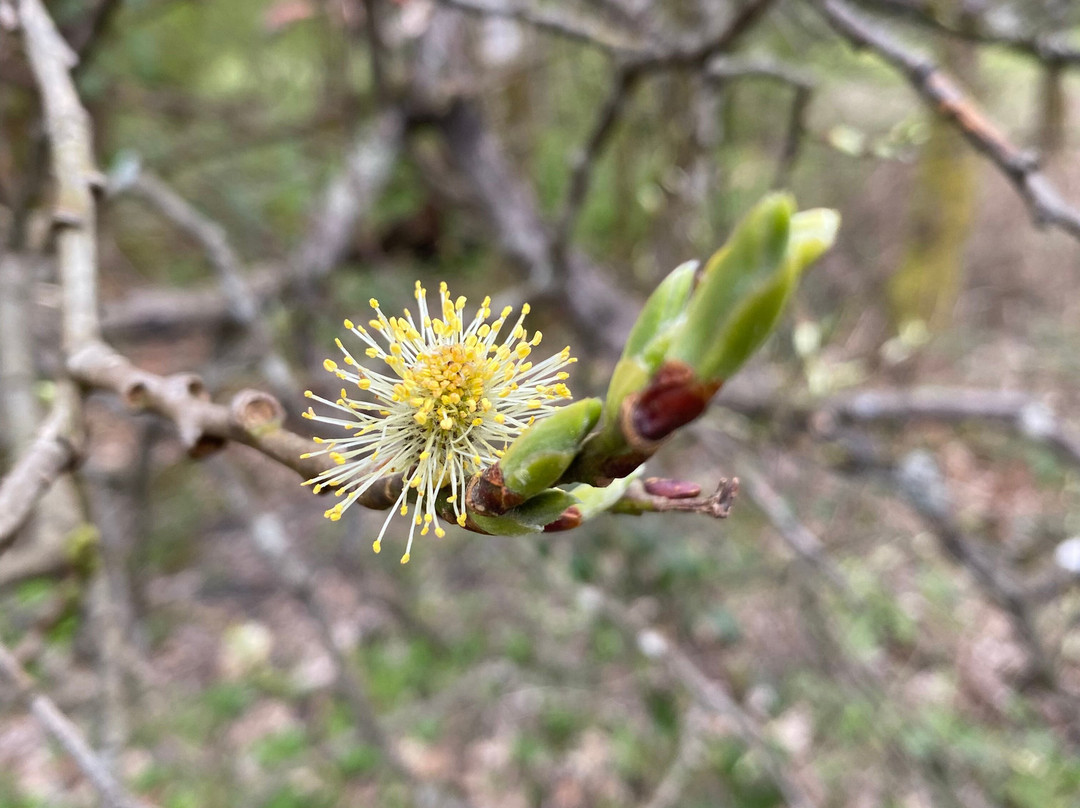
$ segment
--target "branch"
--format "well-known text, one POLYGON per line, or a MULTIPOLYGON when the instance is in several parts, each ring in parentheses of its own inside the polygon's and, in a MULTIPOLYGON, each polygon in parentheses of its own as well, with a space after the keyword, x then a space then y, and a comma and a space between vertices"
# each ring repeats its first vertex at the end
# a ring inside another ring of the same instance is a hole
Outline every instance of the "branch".
MULTIPOLYGON (((185 373, 163 376, 141 370, 103 343, 89 344, 69 360, 69 370, 74 379, 85 386, 114 392, 130 409, 149 411, 165 417, 176 425, 182 442, 192 457, 204 457, 220 449, 230 440, 255 449, 306 478, 311 478, 325 470, 325 462, 317 458, 300 458, 312 448, 311 440, 283 428, 284 410, 279 401, 267 393, 255 390, 244 390, 234 396, 228 406, 213 403, 198 375, 185 373)), ((363 506, 379 509, 389 508, 397 497, 389 480, 386 486, 375 486, 358 500, 363 506)))
POLYGON ((644 804, 644 808, 676 808, 683 802, 683 794, 695 772, 701 767, 707 750, 704 741, 706 730, 699 708, 691 708, 684 721, 685 728, 680 739, 678 748, 667 771, 649 800, 644 804))
POLYGON ((827 434, 843 423, 868 423, 878 421, 894 421, 929 420, 952 423, 970 420, 981 420, 1005 425, 1026 439, 1049 446, 1066 462, 1080 468, 1080 434, 1059 419, 1051 408, 1029 394, 1017 391, 1002 391, 928 386, 905 389, 874 389, 840 394, 807 406, 791 406, 778 400, 722 394, 717 404, 754 417, 788 418, 800 427, 827 434))
POLYGON ((775 751, 758 723, 735 699, 724 684, 710 677, 692 660, 688 654, 639 617, 628 607, 602 590, 595 587, 581 587, 579 600, 592 605, 609 619, 648 659, 662 667, 670 677, 684 687, 702 708, 731 720, 736 733, 745 744, 756 752, 763 767, 779 789, 790 808, 812 808, 817 804, 794 779, 789 777, 775 751))
POLYGON ((403 142, 404 118, 396 111, 387 111, 360 131, 345 159, 344 166, 324 190, 311 215, 307 235, 291 256, 289 261, 292 289, 302 292, 313 283, 324 277, 339 261, 350 243, 357 220, 371 209, 389 178, 403 142))
POLYGON ((477 16, 492 16, 512 19, 568 39, 586 44, 616 55, 640 51, 639 45, 599 26, 594 21, 568 15, 557 11, 550 6, 536 6, 516 0, 438 0, 442 5, 477 16))
POLYGON ((555 285, 551 257, 551 238, 532 189, 517 174, 504 152, 501 143, 488 126, 478 105, 472 101, 458 99, 436 123, 462 181, 466 183, 483 216, 497 236, 505 253, 527 272, 527 285, 533 294, 559 293, 580 334, 610 353, 617 355, 633 324, 639 303, 609 279, 604 271, 578 252, 572 250, 568 256, 567 281, 562 286, 555 285))
POLYGON ((38 435, 0 483, 0 556, 13 543, 17 533, 29 520, 37 503, 60 475, 71 468, 77 457, 76 446, 67 438, 72 432, 72 422, 77 406, 66 387, 60 387, 53 411, 42 425, 38 435))
POLYGON ((808 0, 826 19, 831 26, 855 47, 869 49, 902 74, 927 104, 959 130, 972 146, 992 162, 1014 186, 1027 205, 1035 225, 1056 227, 1080 241, 1080 212, 1066 203, 1045 175, 1040 172, 1033 157, 1015 147, 949 77, 927 58, 907 51, 900 43, 851 10, 843 0, 808 0))
POLYGON ((931 454, 924 452, 912 452, 891 473, 903 495, 934 532, 946 553, 968 570, 983 593, 1009 615, 1020 641, 1027 649, 1033 676, 1045 685, 1056 688, 1056 676, 1052 659, 1043 645, 1035 624, 1035 616, 1027 600, 1025 591, 1010 575, 1002 571, 994 561, 967 541, 955 519, 944 479, 931 454))
POLYGON ((6 645, 0 642, 0 677, 13 687, 16 694, 46 731, 72 759, 98 792, 106 808, 148 808, 149 804, 131 797, 124 788, 112 775, 87 742, 80 729, 65 715, 60 711, 52 700, 38 690, 33 681, 6 645))
POLYGON ((1073 47, 1061 33, 1039 33, 994 23, 992 17, 969 14, 964 18, 972 20, 970 25, 953 25, 939 17, 939 7, 927 0, 858 0, 859 4, 879 11, 910 20, 926 28, 938 31, 952 37, 982 44, 1002 46, 1022 55, 1033 58, 1048 65, 1073 67, 1080 66, 1080 49, 1073 47))
POLYGON ((648 513, 682 512, 699 514, 718 519, 727 518, 740 487, 739 478, 721 479, 716 491, 708 497, 700 498, 700 486, 677 481, 654 477, 645 479, 642 492, 633 491, 623 496, 610 508, 611 512, 633 515, 648 513))
POLYGON ((89 117, 79 99, 69 71, 78 60, 60 35, 40 0, 21 0, 18 5, 25 49, 38 85, 44 109, 45 125, 51 148, 52 170, 56 186, 53 219, 58 231, 57 242, 63 299, 63 343, 66 354, 98 337, 97 300, 97 273, 94 201, 92 191, 102 187, 103 179, 93 160, 89 117))
POLYGON ((275 349, 273 335, 265 320, 260 315, 260 299, 249 282, 241 261, 230 244, 225 229, 219 224, 200 212, 155 175, 146 171, 140 171, 128 184, 111 186, 112 193, 126 190, 148 202, 166 218, 201 245, 218 276, 229 314, 236 323, 249 331, 253 337, 260 357, 259 368, 280 397, 288 399, 299 387, 284 357, 275 349))
POLYGON ((552 251, 556 270, 565 275, 566 251, 591 183, 594 167, 608 144, 629 100, 641 79, 650 73, 666 69, 701 69, 714 57, 731 49, 769 7, 774 0, 755 0, 744 7, 719 33, 693 45, 640 54, 627 61, 619 70, 607 99, 602 106, 583 148, 574 161, 566 198, 552 240, 552 251))
POLYGON ((331 616, 318 596, 315 572, 297 551, 282 520, 273 513, 261 511, 252 500, 246 487, 232 468, 220 464, 216 469, 228 492, 228 502, 247 524, 247 532, 258 551, 293 597, 301 603, 316 626, 320 644, 333 661, 337 675, 337 689, 348 705, 365 742, 377 748, 395 775, 409 785, 417 805, 431 804, 448 808, 469 808, 467 804, 431 784, 424 783, 409 769, 382 723, 371 701, 367 683, 335 639, 331 616))

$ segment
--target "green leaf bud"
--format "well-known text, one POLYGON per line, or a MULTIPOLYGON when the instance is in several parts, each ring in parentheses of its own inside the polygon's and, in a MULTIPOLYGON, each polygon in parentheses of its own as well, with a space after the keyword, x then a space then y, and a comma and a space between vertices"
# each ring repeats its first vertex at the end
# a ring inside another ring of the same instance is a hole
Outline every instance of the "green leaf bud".
POLYGON ((722 346, 718 344, 718 333, 749 295, 759 291, 772 281, 783 260, 788 245, 791 219, 795 204, 788 194, 771 194, 757 204, 736 228, 725 246, 713 255, 707 263, 700 282, 688 306, 686 317, 667 354, 667 359, 680 361, 694 369, 699 378, 712 378, 709 366, 722 346))
POLYGON ((509 445, 498 464, 502 474, 502 485, 516 496, 528 499, 553 485, 561 476, 576 455, 582 442, 598 421, 602 407, 599 398, 582 399, 563 407, 528 429, 509 445))
POLYGON ((578 504, 577 498, 568 492, 558 489, 548 489, 540 492, 521 505, 501 515, 489 516, 473 512, 469 516, 478 527, 493 535, 522 535, 541 532, 545 526, 559 519, 567 509, 578 504))
POLYGON ((647 300, 628 338, 609 385, 605 407, 605 423, 616 416, 623 398, 643 387, 661 363, 670 343, 672 334, 682 317, 693 287, 698 261, 688 261, 673 270, 658 286, 647 300))

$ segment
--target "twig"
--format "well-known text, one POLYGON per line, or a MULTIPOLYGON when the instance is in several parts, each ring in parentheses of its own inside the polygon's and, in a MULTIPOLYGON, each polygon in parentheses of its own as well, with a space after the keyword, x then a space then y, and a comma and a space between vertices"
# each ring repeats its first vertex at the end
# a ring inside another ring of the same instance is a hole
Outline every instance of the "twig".
POLYGON ((738 736, 757 753, 762 766, 779 789, 790 808, 811 808, 817 804, 795 780, 789 777, 781 761, 757 721, 743 709, 722 683, 706 675, 688 654, 635 614, 632 610, 604 591, 595 587, 581 587, 579 601, 593 606, 604 615, 653 662, 662 667, 670 677, 684 687, 702 708, 731 720, 738 736))
POLYGON ((945 481, 932 456, 922 451, 909 454, 892 472, 892 476, 904 496, 932 529, 946 552, 969 571, 983 593, 1008 614, 1020 640, 1028 651, 1032 673, 1041 683, 1056 689, 1056 676, 1052 659, 1044 647, 1035 625, 1035 618, 1022 587, 996 563, 967 540, 953 516, 945 481))
POLYGON ((703 736, 705 732, 704 721, 699 708, 691 708, 683 722, 684 727, 677 751, 667 771, 649 800, 644 804, 644 808, 676 808, 683 798, 683 794, 695 772, 701 767, 706 750, 703 736))
POLYGON ((799 156, 807 128, 806 121, 807 111, 811 99, 812 91, 805 86, 796 86, 795 92, 790 109, 787 129, 775 176, 772 184, 774 188, 786 188, 790 183, 792 174, 799 156))
MULTIPOLYGON (((218 463, 215 468, 228 493, 228 500, 248 523, 248 532, 256 548, 269 564, 291 595, 302 604, 318 629, 320 643, 333 661, 336 670, 338 689, 347 702, 365 741, 377 748, 396 776, 408 783, 412 789, 434 789, 432 785, 423 783, 406 765, 382 724, 370 699, 368 686, 333 636, 332 619, 317 594, 315 573, 296 550, 282 521, 274 513, 258 510, 234 470, 218 463)), ((437 791, 433 793, 437 805, 469 807, 454 796, 437 791)), ((416 804, 423 804, 423 799, 418 799, 416 804)))
POLYGON ((847 606, 855 606, 855 599, 841 571, 826 554, 824 545, 819 537, 811 531, 799 520, 780 494, 769 484, 765 477, 750 464, 745 457, 740 457, 739 464, 741 477, 747 495, 773 525, 785 543, 794 551, 796 555, 817 571, 833 590, 843 597, 847 606))
MULTIPOLYGON (((284 411, 279 401, 267 393, 256 390, 244 390, 234 395, 228 406, 213 403, 198 375, 185 373, 163 376, 141 370, 103 343, 89 344, 70 359, 71 376, 85 386, 112 391, 130 408, 154 412, 173 422, 178 430, 181 441, 192 457, 203 457, 223 448, 228 441, 241 443, 257 450, 306 478, 313 477, 325 469, 325 461, 315 458, 301 458, 313 448, 310 439, 283 428, 284 411)), ((367 507, 388 508, 396 499, 396 493, 390 497, 390 479, 385 486, 376 485, 356 501, 367 507)))
POLYGON ((387 101, 390 88, 388 82, 388 74, 386 63, 385 43, 380 28, 380 21, 378 17, 378 0, 362 0, 364 11, 364 24, 369 50, 369 62, 371 70, 372 82, 376 98, 380 105, 384 105, 387 101))
POLYGON ((211 264, 216 271, 232 319, 251 333, 260 356, 259 368, 279 397, 288 398, 294 395, 299 387, 285 359, 275 350, 273 336, 267 323, 260 315, 260 301, 248 281, 241 261, 232 247, 223 227, 199 211, 154 174, 141 170, 129 183, 109 188, 114 193, 126 190, 149 203, 165 217, 202 246, 211 264))
POLYGON ((610 509, 614 513, 637 515, 648 513, 681 512, 694 513, 718 519, 727 518, 740 487, 739 478, 729 479, 721 479, 716 491, 708 497, 686 497, 681 494, 673 495, 669 493, 652 493, 649 489, 650 480, 646 482, 646 488, 642 491, 632 490, 617 501, 610 509))
POLYGON ((625 67, 619 70, 582 149, 574 159, 566 197, 552 239, 553 265, 561 277, 565 275, 567 249, 591 182, 593 171, 601 154, 606 147, 625 108, 643 73, 631 68, 625 67))
POLYGON ((905 389, 872 389, 840 394, 808 406, 792 405, 772 398, 740 397, 723 393, 718 402, 722 406, 753 416, 766 415, 781 419, 786 418, 820 433, 830 433, 838 424, 889 421, 931 420, 951 423, 969 420, 981 420, 1005 425, 1026 439, 1049 446, 1071 465, 1080 466, 1080 433, 1060 420, 1051 408, 1029 394, 1022 392, 927 386, 905 389))
MULTIPOLYGON (((797 781, 789 776, 782 761, 755 718, 745 711, 723 683, 708 676, 680 646, 670 640, 626 605, 603 589, 592 585, 582 586, 572 581, 566 573, 548 560, 542 560, 540 567, 552 590, 562 593, 593 613, 603 614, 645 657, 664 671, 669 678, 683 687, 704 711, 720 716, 731 722, 736 735, 757 754, 762 766, 778 788, 790 808, 812 808, 817 804, 797 781)), ((514 551, 525 555, 527 546, 529 551, 529 569, 536 569, 535 543, 513 545, 514 551)))
POLYGON ((533 190, 514 171, 497 137, 491 130, 476 102, 460 99, 436 123, 462 181, 466 183, 484 218, 496 234, 505 253, 527 272, 527 285, 532 294, 550 295, 553 291, 560 295, 581 336, 592 341, 594 346, 611 354, 617 354, 633 323, 638 304, 599 267, 574 250, 569 253, 565 285, 556 285, 551 260, 551 239, 533 190))
POLYGON ((900 43, 856 13, 842 0, 807 0, 818 9, 834 29, 856 47, 870 49, 904 76, 928 106, 955 126, 975 149, 986 157, 1010 181, 1027 205, 1033 221, 1040 226, 1054 226, 1080 241, 1080 211, 1066 203, 1045 175, 1038 170, 1037 162, 1032 156, 1015 147, 956 84, 928 58, 908 52, 900 43))
POLYGON ((1049 65, 1075 67, 1080 65, 1080 49, 1070 45, 1063 33, 1045 33, 1029 32, 995 23, 989 15, 965 15, 977 24, 958 26, 950 24, 939 17, 939 7, 927 0, 858 0, 859 4, 883 12, 903 17, 929 29, 936 30, 949 36, 978 43, 1001 46, 1049 65))
POLYGON ((542 6, 514 0, 438 0, 442 5, 472 14, 483 16, 494 16, 512 19, 569 39, 593 46, 614 54, 640 52, 640 45, 607 30, 590 20, 573 17, 557 11, 552 6, 542 6))
POLYGON ((674 47, 637 56, 625 62, 616 75, 607 98, 601 107, 584 145, 574 162, 567 193, 552 239, 553 265, 562 277, 566 274, 566 253, 574 228, 590 186, 594 169, 636 87, 647 74, 664 69, 699 69, 716 56, 731 49, 771 5, 774 0, 756 0, 745 6, 719 33, 691 46, 674 47))
POLYGON ((404 118, 396 111, 386 111, 359 132, 347 156, 343 168, 329 183, 312 211, 308 232, 289 260, 292 289, 302 292, 323 277, 337 264, 350 242, 357 220, 372 208, 388 178, 401 148, 404 131, 404 118))
POLYGON ((39 691, 31 678, 7 647, 0 641, 0 676, 14 687, 18 696, 46 731, 74 761, 100 795, 107 808, 147 808, 149 804, 131 797, 94 752, 77 726, 61 712, 50 698, 39 691))
POLYGON ((72 431, 71 422, 77 406, 69 388, 58 388, 58 398, 50 415, 42 425, 38 435, 0 483, 0 556, 10 546, 20 528, 29 520, 37 503, 59 476, 71 467, 77 456, 76 447, 69 438, 72 431))
POLYGON ((77 59, 59 34, 40 0, 20 0, 18 7, 25 48, 41 94, 52 158, 52 171, 57 187, 53 216, 56 227, 63 300, 63 345, 67 355, 98 336, 97 299, 97 269, 93 189, 102 187, 103 179, 93 160, 89 118, 79 99, 69 71, 77 59))
POLYGON ((26 256, 11 252, 0 256, 0 424, 4 432, 0 436, 0 444, 13 455, 20 453, 31 440, 39 419, 37 402, 33 390, 35 378, 33 344, 33 333, 30 326, 33 266, 26 256))

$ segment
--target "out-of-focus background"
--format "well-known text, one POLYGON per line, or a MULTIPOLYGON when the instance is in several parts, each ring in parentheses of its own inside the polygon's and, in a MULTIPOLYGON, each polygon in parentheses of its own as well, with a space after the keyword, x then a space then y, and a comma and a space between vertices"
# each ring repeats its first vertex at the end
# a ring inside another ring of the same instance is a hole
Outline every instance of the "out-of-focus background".
MULTIPOLYGON (((1080 177, 1078 8, 1065 0, 581 0, 59 0, 46 8, 79 60, 72 71, 102 172, 96 226, 103 337, 151 374, 197 374, 215 402, 252 387, 275 394, 302 435, 301 391, 337 392, 322 366, 345 317, 362 317, 372 296, 391 314, 410 302, 414 282, 534 308, 529 320, 551 347, 574 346, 573 393, 600 395, 640 301, 677 263, 710 255, 746 210, 770 188, 791 188, 803 207, 836 207, 844 218, 837 246, 807 275, 779 331, 700 419, 657 453, 647 472, 714 486, 737 475, 742 491, 726 521, 693 514, 609 515, 564 534, 495 539, 452 529, 443 540, 419 540, 406 567, 394 526, 379 557, 369 545, 385 514, 354 507, 336 524, 293 471, 242 445, 191 460, 182 422, 131 410, 108 388, 88 394, 82 458, 0 553, 0 637, 10 657, 74 724, 129 796, 168 808, 459 805, 494 808, 620 806, 1066 808, 1080 804, 1080 422, 1080 177)), ((28 59, 27 0, 0 1, 0 469, 11 471, 58 392, 62 291, 41 80, 28 59)), ((57 743, 8 677, 0 689, 0 807, 122 805, 57 743)))

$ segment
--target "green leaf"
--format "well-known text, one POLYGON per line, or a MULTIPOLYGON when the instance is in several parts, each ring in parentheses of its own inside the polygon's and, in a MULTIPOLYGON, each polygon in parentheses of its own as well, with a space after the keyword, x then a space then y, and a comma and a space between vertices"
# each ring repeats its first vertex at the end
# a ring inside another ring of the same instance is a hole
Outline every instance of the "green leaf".
POLYGON ((548 489, 541 492, 521 505, 500 516, 485 516, 474 512, 469 515, 475 523, 484 530, 494 535, 523 535, 542 531, 544 526, 558 519, 567 508, 578 504, 577 498, 568 492, 557 489, 548 489))
POLYGON ((691 293, 698 262, 688 261, 676 268, 661 282, 647 300, 632 329, 609 385, 604 411, 605 425, 616 418, 622 401, 626 396, 643 388, 663 360, 673 333, 681 320, 691 293))
POLYGON ((625 494, 631 484, 643 474, 645 468, 641 466, 625 477, 615 480, 608 486, 601 488, 584 484, 576 486, 572 490, 573 495, 578 499, 583 521, 590 519, 598 514, 606 511, 625 494))
POLYGON ((598 421, 602 407, 598 398, 580 400, 561 408, 551 415, 537 422, 510 444, 499 463, 505 488, 528 499, 553 485, 564 472, 577 453, 582 442, 598 421))
POLYGON ((688 362, 701 380, 727 380, 758 349, 775 327, 804 270, 833 244, 839 225, 839 215, 833 210, 817 209, 790 215, 791 203, 788 197, 769 197, 756 208, 737 230, 728 246, 712 259, 706 270, 709 287, 705 288, 705 280, 691 303, 686 323, 668 357, 688 362), (726 285, 718 285, 717 277, 726 279, 726 285), (784 241, 782 250, 776 254, 782 236, 784 241))
POLYGON ((717 329, 727 323, 748 296, 775 281, 775 276, 782 266, 788 246, 794 203, 789 195, 772 194, 757 204, 737 227, 726 245, 711 257, 705 268, 702 279, 688 305, 685 321, 673 339, 666 358, 682 361, 697 370, 699 378, 710 378, 706 364, 717 352, 717 329))

